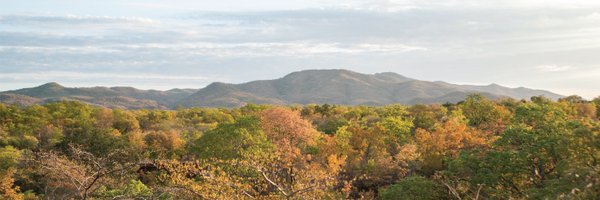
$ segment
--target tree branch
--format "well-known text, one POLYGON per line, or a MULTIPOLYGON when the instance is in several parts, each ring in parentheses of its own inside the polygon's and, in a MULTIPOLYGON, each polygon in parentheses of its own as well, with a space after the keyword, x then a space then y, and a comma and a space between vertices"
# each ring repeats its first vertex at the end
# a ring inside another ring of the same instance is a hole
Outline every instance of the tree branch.
POLYGON ((269 179, 265 173, 262 169, 259 168, 261 167, 256 167, 258 171, 267 182, 277 188, 283 195, 287 197, 289 196, 287 192, 277 184, 270 179, 269 179))

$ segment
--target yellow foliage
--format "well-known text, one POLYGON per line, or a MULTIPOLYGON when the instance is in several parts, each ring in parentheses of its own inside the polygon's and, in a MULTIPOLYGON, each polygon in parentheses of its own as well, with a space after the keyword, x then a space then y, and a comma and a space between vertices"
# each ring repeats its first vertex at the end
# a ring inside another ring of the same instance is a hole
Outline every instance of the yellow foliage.
POLYGON ((1 173, 0 171, 0 196, 3 199, 19 200, 23 199, 23 195, 19 193, 20 189, 18 186, 14 186, 14 179, 11 177, 15 174, 16 170, 15 168, 10 168, 1 173))

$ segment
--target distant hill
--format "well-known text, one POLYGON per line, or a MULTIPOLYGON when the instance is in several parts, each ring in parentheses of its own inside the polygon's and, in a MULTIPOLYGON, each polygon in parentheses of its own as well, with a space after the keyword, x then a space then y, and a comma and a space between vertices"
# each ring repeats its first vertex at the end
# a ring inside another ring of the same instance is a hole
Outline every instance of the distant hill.
POLYGON ((150 90, 142 90, 131 87, 101 87, 79 88, 73 88, 65 87, 57 83, 52 82, 32 88, 27 88, 3 92, 0 93, 0 102, 23 105, 29 105, 39 103, 45 103, 64 100, 73 100, 80 101, 95 105, 113 108, 142 109, 168 109, 178 101, 198 91, 194 89, 174 89, 166 91, 150 90))
POLYGON ((242 106, 248 103, 267 104, 319 104, 368 105, 382 105, 395 103, 408 104, 457 102, 463 100, 468 94, 480 93, 492 99, 504 97, 509 97, 517 99, 527 99, 533 96, 542 95, 552 99, 557 99, 563 96, 548 91, 523 88, 509 88, 494 84, 483 86, 451 84, 439 81, 435 82, 416 80, 391 72, 372 74, 363 74, 346 70, 307 70, 290 73, 284 77, 273 80, 262 80, 239 84, 213 83, 201 89, 175 89, 166 91, 150 90, 142 90, 130 87, 103 87, 73 88, 65 87, 57 83, 49 83, 36 87, 0 92, 0 102, 23 105, 37 104, 62 100, 76 100, 96 105, 114 108, 143 109, 171 109, 178 106, 189 107, 201 106, 212 107, 235 107, 242 106))
POLYGON ((0 93, 0 102, 8 104, 13 104, 23 106, 29 106, 35 104, 41 103, 42 101, 41 99, 23 95, 8 93, 0 93))
POLYGON ((551 92, 524 88, 509 88, 494 84, 486 86, 459 85, 442 82, 433 82, 411 79, 398 74, 389 72, 370 75, 344 70, 307 70, 292 73, 280 79, 255 81, 239 84, 214 83, 181 100, 177 104, 187 107, 197 106, 224 107, 232 107, 241 106, 247 103, 274 104, 308 104, 312 103, 321 104, 325 103, 334 104, 357 105, 382 105, 396 103, 408 104, 457 102, 464 99, 470 93, 481 93, 490 98, 509 97, 519 99, 542 95, 555 100, 563 96, 551 92))

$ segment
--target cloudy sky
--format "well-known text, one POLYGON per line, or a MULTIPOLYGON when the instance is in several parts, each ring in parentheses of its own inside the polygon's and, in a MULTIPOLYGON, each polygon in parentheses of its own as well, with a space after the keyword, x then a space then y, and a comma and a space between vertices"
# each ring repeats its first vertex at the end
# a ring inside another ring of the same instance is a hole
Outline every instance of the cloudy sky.
POLYGON ((512 0, 495 1, 371 0, 222 0, 217 1, 147 0, 54 0, 50 1, 28 0, 0 0, 0 91, 33 86, 48 82, 55 81, 67 86, 132 86, 145 89, 200 88, 214 81, 238 83, 259 79, 274 79, 297 70, 342 68, 364 73, 394 72, 410 77, 425 80, 440 80, 454 83, 486 85, 492 83, 513 87, 522 86, 550 90, 564 95, 575 94, 590 98, 600 95, 600 1, 512 0))

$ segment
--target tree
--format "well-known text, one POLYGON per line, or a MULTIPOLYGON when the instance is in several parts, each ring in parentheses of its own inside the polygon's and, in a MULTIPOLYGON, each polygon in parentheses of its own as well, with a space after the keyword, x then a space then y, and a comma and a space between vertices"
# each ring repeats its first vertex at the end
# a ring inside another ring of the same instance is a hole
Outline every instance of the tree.
POLYGON ((21 187, 13 185, 15 181, 13 177, 17 170, 15 168, 11 168, 9 169, 0 171, 0 198, 3 199, 8 199, 19 200, 23 199, 23 194, 20 193, 20 188, 21 187))
POLYGON ((336 168, 331 166, 338 163, 330 163, 324 158, 329 158, 329 155, 321 155, 319 149, 318 142, 320 135, 312 126, 310 122, 302 119, 299 112, 288 109, 275 107, 261 112, 261 126, 267 137, 276 147, 274 156, 268 158, 261 162, 252 162, 256 170, 269 185, 275 188, 278 193, 287 198, 294 198, 300 195, 311 198, 316 198, 323 195, 335 184, 333 177, 337 174, 336 168))
POLYGON ((148 152, 150 152, 152 158, 171 158, 175 157, 185 144, 185 141, 181 139, 178 133, 173 130, 169 131, 153 131, 146 133, 144 139, 146 148, 148 152))
POLYGON ((123 188, 109 189, 103 185, 94 192, 94 197, 116 199, 143 199, 150 198, 154 197, 153 191, 150 188, 140 181, 136 180, 132 180, 123 188))
POLYGON ((261 127, 271 142, 277 146, 280 152, 290 159, 295 159, 302 150, 307 150, 308 146, 315 145, 319 136, 318 132, 314 129, 311 123, 301 118, 299 112, 283 108, 271 108, 261 112, 260 118, 261 122, 261 127))
POLYGON ((38 138, 39 143, 39 147, 43 149, 50 149, 62 142, 64 136, 61 129, 51 124, 49 124, 45 126, 40 130, 39 130, 37 138, 38 138))
POLYGON ((206 159, 215 158, 221 160, 244 159, 257 159, 254 157, 263 154, 272 154, 274 146, 268 141, 266 134, 261 130, 259 118, 253 117, 247 117, 245 118, 241 118, 232 123, 224 123, 219 125, 216 129, 209 131, 196 141, 192 148, 194 153, 201 159, 206 159))
POLYGON ((450 199, 448 196, 444 186, 431 180, 418 176, 412 176, 403 179, 397 183, 390 186, 386 188, 382 188, 382 190, 379 195, 379 199, 386 200, 431 200, 450 199))
POLYGON ((418 104, 409 108, 410 115, 413 117, 414 129, 423 129, 429 131, 433 131, 436 123, 442 120, 442 118, 446 116, 448 111, 445 107, 438 105, 428 105, 418 104))
POLYGON ((185 162, 181 162, 176 160, 160 160, 153 163, 157 168, 165 172, 158 177, 164 185, 165 191, 180 199, 226 199, 234 197, 240 199, 244 197, 249 198, 254 198, 260 195, 270 195, 253 192, 256 188, 252 183, 227 171, 223 166, 228 166, 237 165, 238 162, 232 160, 226 161, 210 160, 201 160, 185 162))
POLYGON ((559 99, 559 103, 564 107, 563 110, 565 110, 567 114, 574 118, 588 118, 592 119, 596 118, 597 110, 596 106, 592 103, 588 102, 581 97, 579 96, 574 95, 570 96, 559 99))
POLYGON ((21 187, 13 185, 15 181, 13 177, 17 171, 17 165, 19 161, 18 159, 21 157, 21 153, 16 149, 11 146, 0 148, 0 197, 8 199, 23 199, 23 195, 19 193, 21 187))
POLYGON ((537 98, 531 103, 527 103, 518 107, 513 118, 513 125, 507 129, 503 135, 497 142, 498 150, 509 153, 505 155, 515 161, 504 163, 498 163, 498 165, 510 165, 506 168, 512 168, 516 170, 512 175, 505 175, 506 181, 512 182, 514 186, 511 190, 517 194, 523 195, 524 190, 532 186, 540 186, 545 184, 548 179, 552 179, 561 174, 557 168, 565 162, 568 155, 563 152, 568 152, 567 139, 571 134, 567 127, 565 112, 559 107, 548 100, 541 98, 537 98))
POLYGON ((596 113, 597 111, 596 115, 599 119, 600 117, 600 96, 595 98, 594 98, 592 102, 595 104, 596 108, 596 113))
POLYGON ((110 109, 104 108, 96 111, 94 118, 95 118, 95 127, 99 129, 112 129, 113 127, 114 120, 113 111, 110 109))
POLYGON ((16 167, 19 161, 19 159, 21 155, 20 151, 11 146, 8 146, 0 148, 0 170, 7 170, 10 168, 16 167))
POLYGON ((373 123, 371 127, 358 123, 352 123, 347 127, 343 127, 339 129, 335 136, 337 141, 340 154, 347 158, 344 173, 344 180, 352 183, 351 194, 351 198, 359 198, 362 193, 376 193, 377 188, 391 184, 410 173, 417 156, 416 146, 408 144, 402 145, 396 133, 388 130, 379 123, 373 123))
POLYGON ((472 95, 459 104, 406 106, 392 105, 378 107, 362 106, 317 105, 297 106, 250 105, 229 109, 197 108, 170 110, 124 110, 103 108, 76 102, 59 102, 30 106, 0 105, 0 199, 232 199, 375 199, 539 199, 596 199, 600 194, 600 122, 596 113, 600 97, 589 102, 577 96, 566 97, 557 102, 543 97, 532 97, 531 101, 506 99, 493 102, 477 95, 472 95))
POLYGON ((46 182, 44 192, 48 196, 59 197, 65 199, 75 198, 82 199, 88 199, 95 190, 99 188, 101 183, 117 180, 122 177, 130 170, 137 165, 137 162, 123 162, 122 158, 126 157, 127 152, 123 151, 114 150, 102 157, 98 157, 75 146, 69 146, 69 154, 65 155, 54 152, 41 152, 37 153, 35 158, 30 164, 39 167, 39 175, 44 176, 43 181, 46 182))
POLYGON ((594 182, 598 165, 594 161, 598 151, 598 146, 587 143, 598 141, 590 129, 582 128, 586 126, 569 123, 566 113, 560 105, 544 98, 536 97, 533 102, 523 103, 516 108, 512 123, 494 144, 492 149, 463 152, 460 158, 452 162, 447 173, 455 180, 468 180, 469 191, 475 191, 475 186, 483 184, 484 186, 482 193, 491 198, 527 198, 542 199, 551 198, 583 190, 585 186, 594 182), (586 179, 578 178, 580 174, 588 174, 586 179), (574 131, 578 126, 580 131, 574 131))
POLYGON ((502 107, 491 101, 486 99, 483 95, 479 94, 472 94, 467 96, 465 100, 460 106, 470 126, 474 126, 486 130, 493 131, 497 133, 501 133, 508 115, 508 111, 502 107))
POLYGON ((196 130, 203 132, 216 128, 217 125, 221 123, 232 123, 234 120, 233 116, 229 114, 226 110, 223 110, 211 108, 192 108, 190 109, 181 109, 177 111, 177 119, 183 128, 189 132, 192 132, 196 130))
POLYGON ((124 134, 130 133, 140 129, 140 124, 135 115, 134 115, 130 112, 116 109, 112 111, 114 117, 112 126, 120 132, 124 134))
MULTIPOLYGON (((220 167, 228 178, 237 180, 241 183, 249 184, 251 189, 244 190, 246 194, 253 196, 270 196, 275 195, 287 198, 295 198, 299 196, 316 198, 331 190, 335 182, 334 176, 338 173, 333 162, 331 166, 329 160, 325 160, 328 156, 319 154, 318 133, 309 122, 301 118, 298 112, 283 108, 270 108, 260 112, 260 118, 251 117, 238 119, 235 123, 219 125, 216 129, 208 132, 197 141, 195 148, 200 159, 216 159, 216 166, 220 167)), ((187 182, 192 185, 205 184, 201 182, 194 183, 187 182)))
POLYGON ((435 127, 435 131, 431 132, 421 129, 416 129, 415 141, 423 158, 423 169, 426 174, 433 174, 434 171, 444 169, 445 165, 443 161, 447 157, 456 158, 460 152, 460 151, 477 147, 483 147, 490 143, 493 139, 490 135, 472 129, 467 126, 465 118, 460 112, 453 112, 453 115, 442 124, 437 124, 435 127))
POLYGON ((167 130, 175 125, 176 121, 172 119, 176 118, 175 117, 173 112, 166 111, 162 110, 142 110, 141 114, 137 115, 137 119, 139 122, 140 127, 144 130, 167 130))
POLYGON ((411 134, 411 129, 413 126, 412 119, 408 119, 400 117, 384 117, 379 124, 386 129, 384 131, 388 132, 387 134, 391 135, 390 139, 397 143, 403 144, 408 143, 409 140, 412 135, 411 134))

